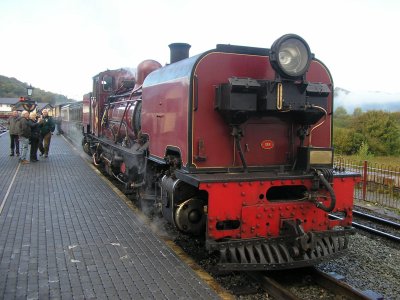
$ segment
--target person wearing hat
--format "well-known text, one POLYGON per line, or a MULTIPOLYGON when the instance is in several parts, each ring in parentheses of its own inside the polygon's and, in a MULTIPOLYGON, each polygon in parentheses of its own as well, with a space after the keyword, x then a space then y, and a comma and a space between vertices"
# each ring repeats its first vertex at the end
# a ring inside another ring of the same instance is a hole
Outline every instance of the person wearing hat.
POLYGON ((42 113, 42 117, 39 121, 40 135, 39 144, 40 156, 44 156, 46 159, 48 156, 52 133, 54 132, 55 128, 55 123, 52 117, 48 115, 48 111, 47 109, 43 109, 42 113))

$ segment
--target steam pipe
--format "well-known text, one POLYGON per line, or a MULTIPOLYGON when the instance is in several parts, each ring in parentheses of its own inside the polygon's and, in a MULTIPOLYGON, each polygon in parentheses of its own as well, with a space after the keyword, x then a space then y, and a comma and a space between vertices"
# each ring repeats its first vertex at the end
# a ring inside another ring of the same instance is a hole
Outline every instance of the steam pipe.
POLYGON ((316 207, 321 209, 326 212, 331 212, 334 208, 336 204, 336 197, 333 189, 329 182, 327 181, 321 171, 318 170, 316 171, 319 178, 319 179, 327 189, 329 191, 331 199, 330 205, 331 206, 327 207, 322 203, 320 202, 316 202, 316 207))
POLYGON ((328 114, 326 110, 322 107, 318 106, 313 106, 313 107, 323 111, 324 113, 324 120, 315 126, 310 130, 309 137, 309 145, 311 145, 312 135, 312 131, 321 126, 326 120, 328 114))
POLYGON ((124 118, 126 118, 126 114, 128 110, 128 106, 129 108, 133 105, 132 104, 130 101, 126 106, 122 117, 120 122, 116 136, 114 136, 114 142, 117 143, 117 141, 121 128, 124 118))

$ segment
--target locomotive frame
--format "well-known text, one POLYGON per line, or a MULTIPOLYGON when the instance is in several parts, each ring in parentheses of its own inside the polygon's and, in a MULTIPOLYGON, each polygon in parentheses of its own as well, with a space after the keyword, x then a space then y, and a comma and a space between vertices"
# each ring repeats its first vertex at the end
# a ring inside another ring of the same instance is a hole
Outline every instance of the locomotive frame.
POLYGON ((171 63, 163 68, 157 61, 147 60, 138 65, 136 77, 122 69, 102 72, 94 77, 93 92, 83 97, 83 145, 85 152, 92 155, 94 164, 99 165, 125 185, 126 191, 135 193, 138 200, 151 202, 167 220, 180 230, 192 234, 205 234, 207 250, 220 252, 218 267, 224 270, 267 270, 292 268, 310 265, 342 255, 348 246, 348 236, 354 232, 351 227, 354 185, 359 181, 359 174, 334 170, 332 140, 333 81, 327 67, 312 54, 307 43, 299 36, 291 34, 279 38, 269 49, 217 44, 217 48, 189 58, 189 44, 171 44, 171 63), (340 219, 330 219, 329 212, 341 215, 340 219))

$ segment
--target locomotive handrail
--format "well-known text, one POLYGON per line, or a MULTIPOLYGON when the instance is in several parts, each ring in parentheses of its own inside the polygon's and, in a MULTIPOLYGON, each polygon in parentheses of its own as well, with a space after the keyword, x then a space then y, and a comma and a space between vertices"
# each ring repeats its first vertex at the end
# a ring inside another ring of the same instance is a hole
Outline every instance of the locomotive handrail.
POLYGON ((140 99, 127 99, 129 100, 124 100, 116 102, 109 103, 108 106, 118 104, 130 102, 140 101, 140 99))
POLYGON ((108 96, 108 100, 116 98, 120 98, 126 96, 130 96, 131 92, 127 92, 123 94, 116 94, 108 96))
POLYGON ((194 79, 193 94, 194 100, 193 111, 197 111, 198 107, 198 79, 197 75, 194 75, 194 79))

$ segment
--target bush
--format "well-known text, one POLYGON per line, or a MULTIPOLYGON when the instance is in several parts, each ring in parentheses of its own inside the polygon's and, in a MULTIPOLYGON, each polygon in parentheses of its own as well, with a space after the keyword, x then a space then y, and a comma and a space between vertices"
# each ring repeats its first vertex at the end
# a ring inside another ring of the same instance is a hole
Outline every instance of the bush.
POLYGON ((363 161, 365 160, 369 161, 374 156, 373 154, 369 152, 369 147, 367 143, 363 141, 360 146, 356 154, 358 159, 363 161))

